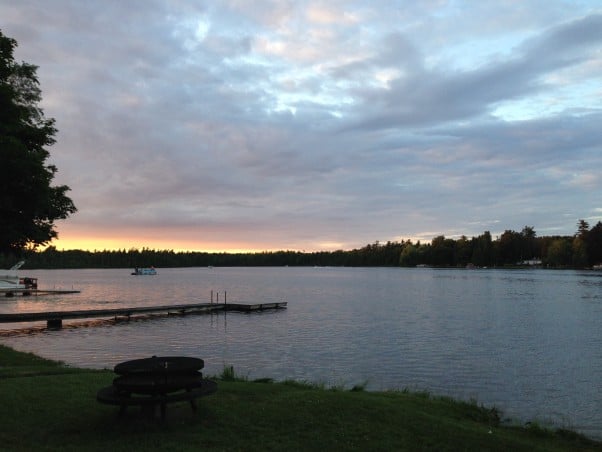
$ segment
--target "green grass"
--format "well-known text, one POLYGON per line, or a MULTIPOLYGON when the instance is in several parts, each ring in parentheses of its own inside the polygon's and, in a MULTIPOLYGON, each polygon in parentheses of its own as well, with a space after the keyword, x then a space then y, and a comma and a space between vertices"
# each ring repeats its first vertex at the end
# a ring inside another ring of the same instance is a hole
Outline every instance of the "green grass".
POLYGON ((7 451, 54 450, 78 451, 193 450, 322 450, 397 451, 401 450, 552 451, 602 450, 601 444, 565 430, 554 432, 541 428, 500 427, 498 411, 443 397, 407 392, 367 392, 361 384, 355 391, 334 390, 302 382, 254 382, 238 378, 231 367, 225 369, 217 393, 201 400, 198 413, 194 414, 186 403, 169 405, 165 422, 149 418, 133 407, 121 418, 116 407, 101 405, 95 401, 96 390, 112 382, 113 372, 76 369, 0 346, 0 448, 7 451))

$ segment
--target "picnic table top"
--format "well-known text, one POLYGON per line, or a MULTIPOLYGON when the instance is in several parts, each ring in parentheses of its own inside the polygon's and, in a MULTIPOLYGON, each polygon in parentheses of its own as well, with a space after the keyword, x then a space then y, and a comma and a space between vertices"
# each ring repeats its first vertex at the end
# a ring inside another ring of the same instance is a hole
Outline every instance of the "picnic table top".
POLYGON ((204 361, 200 358, 177 356, 172 356, 160 357, 154 356, 149 358, 135 359, 117 364, 114 368, 114 372, 119 375, 145 374, 146 375, 159 374, 157 375, 195 373, 204 367, 204 361))

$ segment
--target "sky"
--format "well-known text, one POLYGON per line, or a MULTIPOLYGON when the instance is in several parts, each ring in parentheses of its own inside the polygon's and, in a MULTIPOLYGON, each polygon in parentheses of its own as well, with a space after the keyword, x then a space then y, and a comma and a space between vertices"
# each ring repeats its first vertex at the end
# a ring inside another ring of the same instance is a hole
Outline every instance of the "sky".
POLYGON ((454 238, 533 227, 538 236, 575 234, 579 218, 594 224, 602 220, 602 5, 599 0, 445 1, 356 1, 22 0, 0 0, 0 30, 18 41, 15 59, 37 65, 45 115, 56 120, 57 142, 50 148, 51 162, 59 168, 53 183, 67 186, 79 212, 56 223, 59 238, 51 243, 59 249, 164 249, 200 251, 348 250, 376 242, 409 240, 429 242, 437 235, 454 238))

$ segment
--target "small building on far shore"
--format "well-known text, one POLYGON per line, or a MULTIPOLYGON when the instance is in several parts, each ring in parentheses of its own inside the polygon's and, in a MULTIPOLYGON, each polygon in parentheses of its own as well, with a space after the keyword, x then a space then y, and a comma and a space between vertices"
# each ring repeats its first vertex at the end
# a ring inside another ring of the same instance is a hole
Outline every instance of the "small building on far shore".
POLYGON ((531 266, 540 266, 542 265, 542 261, 541 259, 533 258, 531 259, 529 259, 521 261, 517 263, 518 265, 531 266))

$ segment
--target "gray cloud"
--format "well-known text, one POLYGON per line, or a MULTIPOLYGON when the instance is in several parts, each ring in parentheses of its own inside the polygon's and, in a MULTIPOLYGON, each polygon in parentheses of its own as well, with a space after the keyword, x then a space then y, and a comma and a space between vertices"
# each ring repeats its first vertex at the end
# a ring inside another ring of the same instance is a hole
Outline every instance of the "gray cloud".
MULTIPOLYGON (((444 121, 455 121, 468 119, 488 113, 496 102, 505 101, 533 94, 544 88, 541 78, 546 74, 564 67, 581 63, 599 49, 602 42, 602 15, 597 15, 552 28, 526 44, 507 60, 491 62, 469 71, 447 73, 445 66, 427 72, 423 71, 424 64, 402 37, 393 41, 393 48, 400 40, 404 50, 399 58, 403 61, 405 57, 411 62, 405 76, 393 82, 391 92, 383 93, 378 91, 374 97, 368 92, 365 104, 376 102, 379 112, 374 116, 364 120, 358 126, 370 128, 377 128, 429 126, 444 121)), ((391 36, 385 40, 385 45, 392 42, 391 36)), ((384 51, 385 55, 390 55, 391 51, 384 51)))
POLYGON ((38 65, 46 114, 57 119, 58 143, 49 150, 59 169, 58 182, 69 185, 80 212, 58 226, 61 239, 77 236, 143 238, 142 246, 160 242, 165 246, 194 248, 233 247, 255 249, 352 247, 379 240, 461 234, 471 235, 532 225, 538 230, 572 234, 578 218, 600 218, 602 188, 594 169, 602 167, 599 134, 602 12, 594 6, 570 7, 561 2, 524 2, 512 8, 485 3, 462 5, 425 2, 396 9, 387 2, 314 4, 310 2, 221 2, 198 6, 193 2, 46 2, 31 0, 0 8, 3 32, 19 41, 18 58, 38 65))

